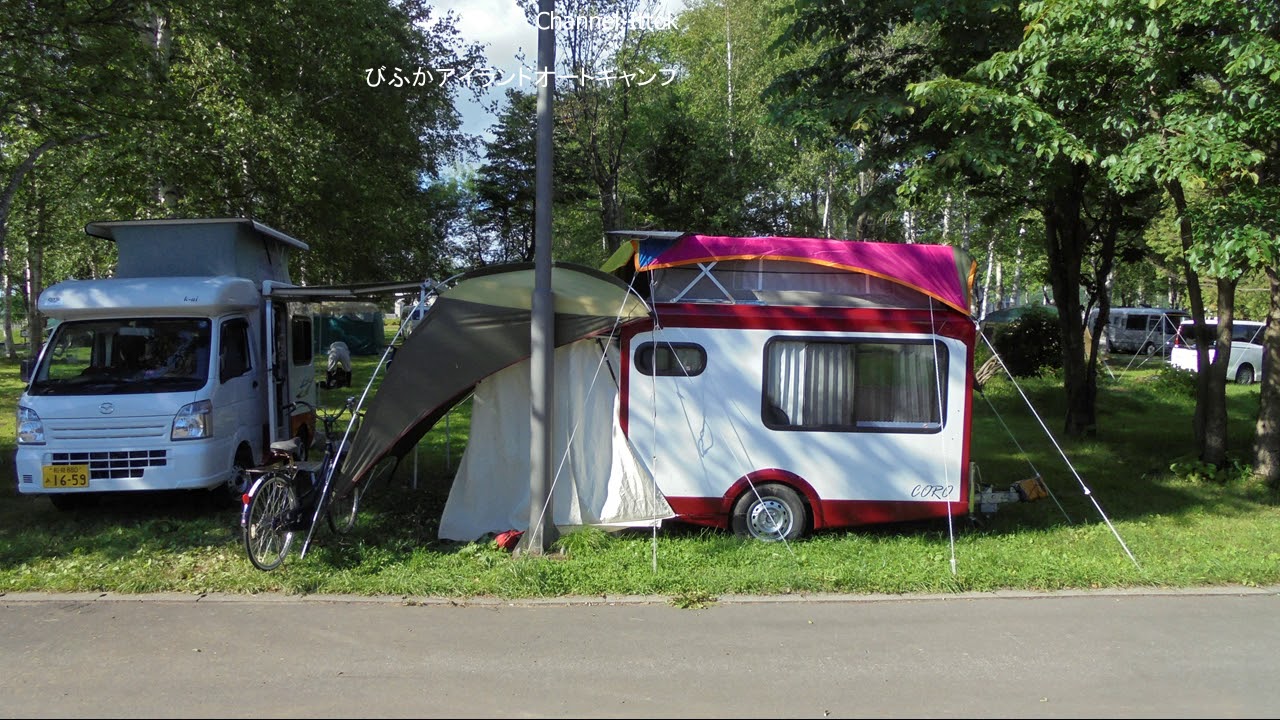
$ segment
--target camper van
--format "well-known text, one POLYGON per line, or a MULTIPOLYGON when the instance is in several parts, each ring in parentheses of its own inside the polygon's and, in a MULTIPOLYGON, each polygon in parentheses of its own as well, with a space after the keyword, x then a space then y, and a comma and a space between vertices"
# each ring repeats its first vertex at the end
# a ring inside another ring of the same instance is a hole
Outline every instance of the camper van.
MULTIPOLYGON (((1102 328, 1107 351, 1148 355, 1167 355, 1180 323, 1190 315, 1184 310, 1166 308, 1136 307, 1116 307, 1109 310, 1108 323, 1102 328)), ((1088 327, 1092 332, 1098 312, 1095 308, 1089 315, 1088 327)))
POLYGON ((35 361, 24 363, 23 378, 27 385, 18 402, 16 476, 19 493, 48 495, 56 507, 66 509, 97 493, 123 491, 195 490, 240 491, 244 483, 243 469, 260 464, 270 441, 296 436, 314 437, 314 412, 294 405, 295 400, 315 404, 311 316, 290 302, 289 253, 309 248, 305 243, 250 219, 231 218, 94 222, 85 227, 89 235, 117 243, 118 264, 111 278, 65 281, 47 288, 39 297, 38 310, 59 323, 35 361))

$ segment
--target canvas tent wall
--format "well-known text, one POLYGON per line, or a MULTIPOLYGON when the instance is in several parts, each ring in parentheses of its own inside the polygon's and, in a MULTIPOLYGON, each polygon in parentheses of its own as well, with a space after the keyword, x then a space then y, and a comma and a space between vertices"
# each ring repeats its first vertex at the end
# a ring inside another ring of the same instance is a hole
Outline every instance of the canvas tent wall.
POLYGON ((317 304, 312 307, 314 334, 314 353, 323 355, 332 342, 345 342, 352 355, 374 355, 382 353, 387 344, 383 314, 374 303, 360 303, 342 302, 317 304))
MULTIPOLYGON (((365 420, 352 442, 351 452, 340 471, 336 492, 342 493, 368 479, 382 464, 406 456, 432 427, 481 383, 507 369, 518 384, 519 366, 530 355, 530 309, 534 278, 532 263, 485 267, 462 276, 451 287, 441 290, 421 323, 396 351, 389 369, 368 405, 365 420)), ((558 349, 584 339, 610 335, 627 323, 648 317, 648 307, 616 278, 589 268, 559 263, 552 268, 552 288, 555 298, 555 344, 558 349)), ((623 496, 653 498, 656 492, 646 475, 611 474, 607 479, 594 474, 591 481, 602 485, 575 495, 594 498, 589 504, 577 503, 570 513, 553 516, 559 526, 594 520, 608 523, 614 518, 598 516, 597 510, 622 509, 623 515, 634 514, 634 502, 623 502, 623 496)), ((521 522, 517 494, 524 493, 527 508, 528 464, 523 464, 499 464, 492 467, 487 486, 474 492, 475 503, 491 505, 512 516, 489 530, 524 529, 528 513, 521 522)), ((494 453, 512 438, 477 432, 473 426, 472 439, 482 451, 494 453)), ((512 436, 528 436, 530 415, 527 409, 503 414, 502 419, 515 424, 512 436)), ((626 457, 617 454, 619 473, 629 473, 626 457)), ((510 381, 496 378, 493 387, 510 381)), ((663 517, 659 502, 654 509, 663 517)))
MULTIPOLYGON (((553 490, 554 522, 560 529, 584 526, 642 526, 674 515, 619 425, 618 346, 602 338, 579 340, 556 350, 554 364, 553 490)), ((530 404, 531 374, 528 361, 522 361, 478 383, 472 401, 470 432, 475 441, 464 452, 440 522, 439 537, 467 542, 508 529, 526 530, 529 516, 530 488, 530 404)))

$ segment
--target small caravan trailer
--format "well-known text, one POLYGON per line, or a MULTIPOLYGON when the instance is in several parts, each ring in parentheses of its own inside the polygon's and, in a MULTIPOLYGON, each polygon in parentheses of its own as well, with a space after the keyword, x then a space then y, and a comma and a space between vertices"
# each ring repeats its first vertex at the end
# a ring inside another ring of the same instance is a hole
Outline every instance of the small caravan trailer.
POLYGON ((678 519, 756 536, 794 538, 815 529, 962 515, 969 511, 969 439, 975 329, 969 313, 974 262, 961 250, 946 246, 767 237, 751 238, 658 234, 631 238, 635 272, 646 277, 652 317, 622 330, 621 423, 678 519))
MULTIPOLYGON (((770 540, 792 539, 823 528, 957 516, 1020 497, 972 488, 969 464, 975 332, 970 299, 975 263, 961 250, 945 246, 768 237, 716 237, 679 233, 630 233, 604 272, 557 263, 553 277, 556 325, 553 506, 556 526, 650 524, 672 518, 770 540)), ((529 502, 529 306, 533 268, 526 264, 475 270, 441 292, 413 336, 405 341, 368 409, 337 492, 370 476, 378 464, 404 456, 454 405, 472 396, 471 439, 454 480, 440 527, 441 538, 463 540, 527 526, 529 502)))

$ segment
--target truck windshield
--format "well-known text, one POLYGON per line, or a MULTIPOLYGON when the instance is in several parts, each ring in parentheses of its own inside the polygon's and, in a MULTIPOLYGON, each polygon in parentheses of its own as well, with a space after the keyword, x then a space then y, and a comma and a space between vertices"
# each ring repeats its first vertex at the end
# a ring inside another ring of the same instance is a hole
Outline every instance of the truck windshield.
POLYGON ((72 395, 177 392, 198 390, 207 383, 209 371, 211 323, 208 318, 149 318, 145 319, 66 321, 59 324, 51 337, 41 362, 33 376, 28 392, 34 395, 72 395))

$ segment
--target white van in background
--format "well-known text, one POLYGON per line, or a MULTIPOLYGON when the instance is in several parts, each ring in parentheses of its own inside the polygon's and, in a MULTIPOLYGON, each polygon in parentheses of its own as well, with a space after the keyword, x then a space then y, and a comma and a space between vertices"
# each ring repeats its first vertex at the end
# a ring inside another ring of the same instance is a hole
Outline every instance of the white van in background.
MULTIPOLYGON (((1103 329, 1107 352, 1122 352, 1149 355, 1163 354, 1173 341, 1180 323, 1189 317, 1189 313, 1179 309, 1143 307, 1114 307, 1109 310, 1108 322, 1103 329)), ((1092 331, 1098 312, 1095 308, 1089 315, 1088 328, 1092 331)))
MULTIPOLYGON (((1260 375, 1263 352, 1263 331, 1265 324, 1257 321, 1233 320, 1231 351, 1226 376, 1239 384, 1250 384, 1260 375)), ((1198 354, 1196 348, 1196 337, 1193 320, 1186 320, 1181 323, 1170 354, 1170 364, 1181 369, 1194 372, 1198 371, 1198 354)), ((1210 334, 1216 337, 1217 321, 1215 317, 1206 321, 1210 334)), ((1208 357, 1212 362, 1216 351, 1211 345, 1208 357)))

